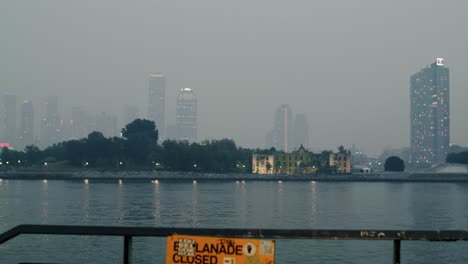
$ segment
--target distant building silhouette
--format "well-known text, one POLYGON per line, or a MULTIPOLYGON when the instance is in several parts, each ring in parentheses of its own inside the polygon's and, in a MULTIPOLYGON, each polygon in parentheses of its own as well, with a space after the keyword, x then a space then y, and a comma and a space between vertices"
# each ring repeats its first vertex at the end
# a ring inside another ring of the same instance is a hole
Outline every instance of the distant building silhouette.
POLYGON ((182 140, 186 140, 190 142, 197 142, 197 132, 198 128, 197 119, 197 99, 193 89, 189 88, 181 88, 177 97, 176 110, 176 119, 177 139, 182 140))
POLYGON ((177 130, 177 126, 174 124, 169 124, 171 125, 167 125, 166 130, 166 139, 174 140, 177 139, 178 135, 177 130))
POLYGON ((4 93, 3 97, 2 114, 2 141, 9 143, 14 146, 17 137, 16 133, 17 127, 16 129, 17 123, 17 98, 15 94, 4 93))
POLYGON ((293 136, 292 125, 293 120, 292 119, 292 113, 291 109, 288 104, 283 104, 275 111, 273 129, 269 131, 266 137, 267 147, 273 147, 278 150, 282 150, 286 152, 291 151, 293 147, 292 144, 293 144, 292 140, 293 136))
POLYGON ((294 122, 293 147, 295 149, 299 149, 301 145, 307 149, 309 148, 309 126, 305 114, 296 114, 294 122))
POLYGON ((101 132, 105 137, 115 137, 120 136, 120 132, 117 127, 117 118, 115 115, 111 115, 103 112, 96 116, 95 123, 96 121, 95 129, 93 130, 101 132))
POLYGON ((164 131, 165 133, 165 100, 166 80, 165 76, 160 73, 149 75, 149 80, 148 87, 149 91, 148 100, 149 98, 148 107, 148 119, 154 121, 157 129, 159 133, 158 136, 160 140, 165 138, 164 131))
POLYGON ((138 107, 135 105, 126 105, 124 109, 124 115, 122 127, 123 127, 130 123, 136 119, 140 118, 139 113, 138 107))
POLYGON ((45 102, 44 107, 45 105, 45 113, 41 121, 41 146, 46 147, 59 142, 63 140, 63 136, 61 130, 61 121, 58 108, 58 96, 49 96, 45 102))
POLYGON ((86 112, 80 107, 74 107, 72 108, 71 131, 71 135, 73 139, 79 139, 87 137, 88 134, 91 133, 94 128, 94 120, 91 115, 86 112))
POLYGON ((21 114, 20 129, 18 137, 18 148, 19 150, 23 150, 26 146, 34 144, 34 110, 32 102, 27 100, 22 103, 21 108, 21 114))
POLYGON ((418 72, 410 77, 410 116, 411 135, 410 133, 411 153, 411 158, 412 162, 420 163, 423 162, 434 164, 443 163, 448 152, 450 142, 449 85, 449 69, 443 66, 443 58, 437 58, 436 62, 418 72))

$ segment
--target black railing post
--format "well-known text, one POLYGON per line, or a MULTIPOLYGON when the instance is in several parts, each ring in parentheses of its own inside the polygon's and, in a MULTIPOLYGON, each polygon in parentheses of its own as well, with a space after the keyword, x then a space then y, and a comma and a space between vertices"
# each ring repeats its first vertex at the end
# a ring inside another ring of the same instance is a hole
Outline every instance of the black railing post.
POLYGON ((123 263, 126 264, 131 264, 132 262, 132 237, 130 236, 124 236, 124 256, 123 263))
POLYGON ((400 264, 401 262, 401 240, 394 240, 393 243, 393 263, 396 264, 400 264))

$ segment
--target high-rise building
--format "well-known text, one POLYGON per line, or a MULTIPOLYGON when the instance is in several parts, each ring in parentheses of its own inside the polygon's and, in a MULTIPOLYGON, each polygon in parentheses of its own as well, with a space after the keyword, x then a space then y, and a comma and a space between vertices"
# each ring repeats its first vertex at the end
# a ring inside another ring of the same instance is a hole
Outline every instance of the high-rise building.
POLYGON ((278 150, 282 150, 286 152, 291 151, 293 142, 292 141, 293 136, 292 129, 292 112, 290 106, 286 104, 284 104, 277 108, 274 116, 274 120, 273 129, 267 135, 267 143, 268 147, 273 147, 278 150))
POLYGON ((166 139, 173 140, 177 139, 178 135, 177 130, 177 126, 174 124, 170 124, 166 126, 166 139))
POLYGON ((34 144, 34 111, 32 102, 27 100, 22 103, 21 108, 21 122, 20 129, 18 137, 18 148, 23 150, 26 146, 34 144))
POLYGON ((198 129, 197 120, 197 99, 193 89, 189 88, 182 88, 179 92, 177 97, 176 112, 176 119, 177 139, 182 140, 186 140, 190 142, 197 142, 197 127, 198 129))
POLYGON ((45 102, 45 113, 41 121, 41 144, 43 147, 47 147, 51 145, 59 142, 63 140, 61 129, 61 121, 58 108, 58 96, 49 96, 45 102))
POLYGON ((11 94, 5 93, 3 96, 2 123, 2 141, 7 142, 13 145, 17 137, 16 133, 17 117, 17 98, 15 94, 11 94))
POLYGON ((299 149, 301 145, 305 148, 307 149, 309 146, 309 128, 307 120, 305 114, 296 114, 294 122, 294 128, 293 132, 294 132, 293 140, 294 144, 293 145, 294 149, 299 149))
POLYGON ((158 133, 160 140, 165 138, 164 131, 165 133, 165 98, 166 80, 164 75, 160 73, 156 73, 158 74, 153 74, 149 75, 149 95, 148 100, 149 98, 148 109, 148 119, 154 121, 159 134, 158 133))
POLYGON ((100 132, 106 137, 115 137, 120 135, 120 134, 117 128, 117 117, 114 115, 110 115, 106 113, 103 112, 96 116, 96 123, 95 130, 100 132))
POLYGON ((91 133, 94 128, 94 123, 95 123, 92 116, 86 112, 80 107, 74 107, 72 108, 71 131, 71 137, 74 139, 79 139, 87 137, 88 134, 91 133))
POLYGON ((444 66, 444 60, 438 57, 435 62, 410 77, 410 125, 411 161, 418 163, 424 162, 432 164, 444 163, 450 144, 449 86, 449 69, 444 66))
POLYGON ((137 106, 135 105, 126 105, 124 109, 124 115, 122 127, 123 127, 135 120, 139 118, 139 111, 137 106))

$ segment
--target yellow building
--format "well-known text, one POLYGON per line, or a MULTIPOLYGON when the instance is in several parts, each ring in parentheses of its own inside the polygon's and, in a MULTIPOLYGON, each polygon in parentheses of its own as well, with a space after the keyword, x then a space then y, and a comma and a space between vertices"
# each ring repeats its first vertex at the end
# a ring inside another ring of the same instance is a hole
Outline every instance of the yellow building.
POLYGON ((253 154, 252 159, 252 172, 258 174, 274 174, 275 159, 275 155, 253 154))
POLYGON ((330 167, 333 168, 334 173, 341 174, 350 174, 352 170, 352 157, 350 153, 346 152, 332 153, 331 151, 330 155, 329 162, 330 167))
POLYGON ((325 151, 320 154, 315 154, 307 150, 302 145, 298 150, 288 153, 280 151, 268 154, 253 154, 252 159, 252 173, 257 174, 285 174, 289 175, 296 174, 313 174, 317 173, 326 174, 350 174, 352 171, 352 158, 350 152, 341 147, 340 148, 338 153, 334 153, 330 151, 325 151))
POLYGON ((293 151, 292 153, 288 153, 280 151, 273 154, 253 154, 252 159, 252 172, 256 174, 289 174, 287 175, 296 174, 311 174, 316 173, 320 163, 318 156, 307 150, 302 146, 297 150, 293 151))

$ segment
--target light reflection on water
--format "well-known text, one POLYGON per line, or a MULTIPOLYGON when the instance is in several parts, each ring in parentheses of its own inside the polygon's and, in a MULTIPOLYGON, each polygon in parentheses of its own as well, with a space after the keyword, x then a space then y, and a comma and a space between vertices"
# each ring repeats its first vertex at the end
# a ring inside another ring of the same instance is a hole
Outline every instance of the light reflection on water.
MULTIPOLYGON (((313 182, 200 182, 193 184, 191 180, 186 182, 132 183, 89 183, 65 181, 5 181, 0 182, 0 232, 20 224, 39 224, 114 225, 138 226, 256 228, 331 229, 468 229, 468 184, 416 183, 335 183, 313 182)), ((122 238, 110 237, 21 236, 0 246, 0 263, 39 262, 78 263, 115 263, 121 261, 122 238)), ((392 242, 349 241, 278 240, 277 245, 277 263, 334 263, 391 263, 392 242)), ((407 263, 468 263, 467 242, 448 243, 403 242, 403 260, 407 263)), ((135 263, 164 263, 165 240, 161 238, 135 238, 135 263)))

